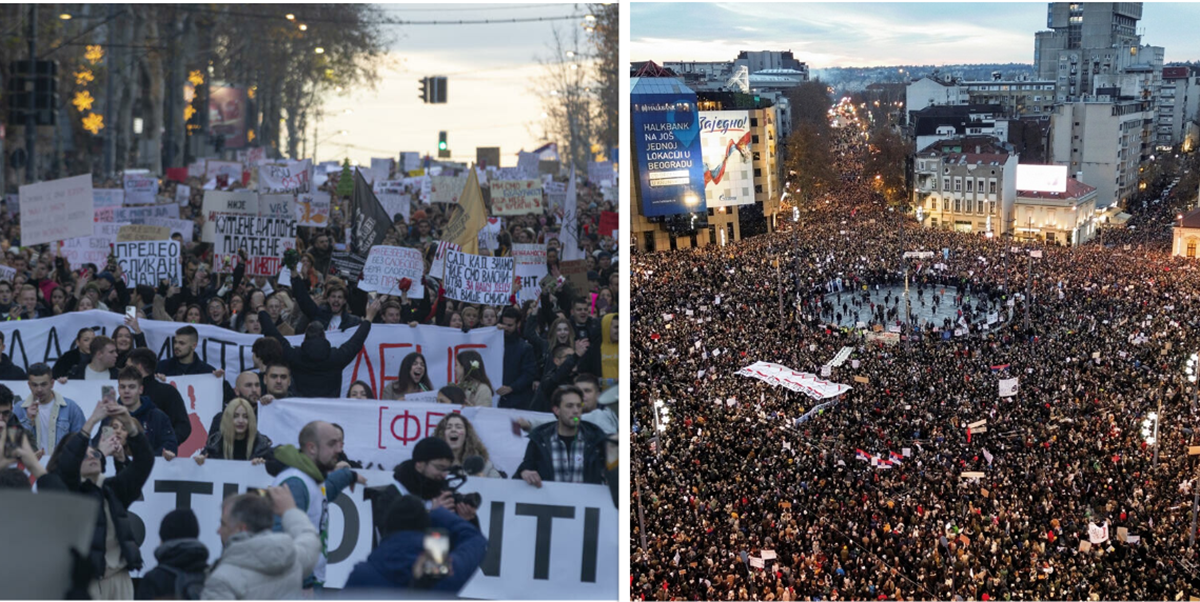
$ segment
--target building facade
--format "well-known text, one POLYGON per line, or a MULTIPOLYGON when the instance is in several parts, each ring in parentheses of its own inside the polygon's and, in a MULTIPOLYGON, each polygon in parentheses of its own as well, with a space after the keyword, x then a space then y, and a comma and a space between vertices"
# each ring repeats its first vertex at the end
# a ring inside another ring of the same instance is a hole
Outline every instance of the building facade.
POLYGON ((1198 249, 1200 245, 1200 209, 1195 209, 1185 215, 1178 225, 1173 228, 1173 234, 1172 255, 1179 257, 1195 258, 1200 256, 1198 249))
POLYGON ((1019 157, 994 146, 990 149, 978 148, 997 152, 969 152, 976 148, 964 149, 947 145, 936 145, 914 156, 914 212, 917 219, 927 227, 971 233, 1002 235, 1009 233, 1016 195, 1016 168, 1019 157))
POLYGON ((1057 106, 1051 120, 1050 145, 1051 163, 1067 166, 1070 174, 1076 175, 1079 180, 1097 189, 1097 207, 1122 206, 1137 189, 1140 164, 1153 153, 1155 113, 1149 101, 1113 101, 1105 99, 1096 101, 1080 101, 1057 106))
MULTIPOLYGON (((1160 149, 1184 144, 1192 125, 1196 122, 1200 103, 1200 78, 1188 67, 1164 67, 1162 73, 1162 86, 1160 92, 1158 106, 1158 120, 1156 126, 1156 144, 1160 149)), ((1188 149, 1195 144, 1194 139, 1188 149)))
POLYGON ((1034 191, 1016 191, 1013 231, 1016 238, 1026 240, 1036 240, 1050 244, 1075 245, 1086 243, 1095 236, 1098 223, 1096 208, 1096 189, 1072 178, 1068 178, 1065 192, 1057 193, 1034 191))
POLYGON ((1142 3, 1056 2, 1048 4, 1047 31, 1039 32, 1035 35, 1035 62, 1039 79, 1055 81, 1056 101, 1071 102, 1095 94, 1095 76, 1122 73, 1133 65, 1144 64, 1161 70, 1163 51, 1161 47, 1143 46, 1136 27, 1142 16, 1142 3))

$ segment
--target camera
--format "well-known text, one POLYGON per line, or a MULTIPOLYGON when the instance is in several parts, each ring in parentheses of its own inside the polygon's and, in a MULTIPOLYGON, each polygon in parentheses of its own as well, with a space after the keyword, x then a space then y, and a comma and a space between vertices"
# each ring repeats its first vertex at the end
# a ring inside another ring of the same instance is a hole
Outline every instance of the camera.
POLYGON ((448 491, 452 493, 455 504, 464 503, 477 509, 481 506, 482 498, 478 492, 473 492, 464 494, 457 492, 466 482, 468 478, 463 466, 452 466, 448 471, 443 491, 448 491))

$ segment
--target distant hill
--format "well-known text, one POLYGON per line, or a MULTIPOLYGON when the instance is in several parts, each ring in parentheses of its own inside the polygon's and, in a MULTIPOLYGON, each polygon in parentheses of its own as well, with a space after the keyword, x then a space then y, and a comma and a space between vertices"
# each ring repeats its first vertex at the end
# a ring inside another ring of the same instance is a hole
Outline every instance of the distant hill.
POLYGON ((1016 63, 999 64, 925 65, 902 65, 875 67, 854 67, 811 69, 811 75, 813 79, 817 78, 835 88, 838 93, 854 92, 865 90, 868 85, 876 83, 902 83, 933 74, 950 75, 968 80, 980 80, 992 78, 992 72, 999 72, 1004 79, 1015 78, 1021 76, 1036 77, 1036 69, 1032 64, 1016 63))

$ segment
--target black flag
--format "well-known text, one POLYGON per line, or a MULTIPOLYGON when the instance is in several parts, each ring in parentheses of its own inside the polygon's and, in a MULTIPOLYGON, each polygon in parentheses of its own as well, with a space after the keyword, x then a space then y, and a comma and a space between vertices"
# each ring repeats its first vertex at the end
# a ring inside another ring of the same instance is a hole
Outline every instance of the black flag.
POLYGON ((353 193, 354 218, 352 228, 352 254, 365 260, 373 246, 381 245, 392 225, 392 219, 374 194, 371 187, 356 168, 355 175, 353 193))

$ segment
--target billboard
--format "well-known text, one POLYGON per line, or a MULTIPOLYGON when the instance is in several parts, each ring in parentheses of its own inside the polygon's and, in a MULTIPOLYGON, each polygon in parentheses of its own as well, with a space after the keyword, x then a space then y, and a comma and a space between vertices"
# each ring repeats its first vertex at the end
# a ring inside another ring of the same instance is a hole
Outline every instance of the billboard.
POLYGON ((755 203, 751 144, 750 117, 748 111, 701 111, 699 117, 700 135, 704 168, 705 194, 708 208, 755 203))
POLYGON ((1016 190, 1025 191, 1063 193, 1066 191, 1068 174, 1066 165, 1046 165, 1018 164, 1016 175, 1016 190))
POLYGON ((224 136, 224 148, 237 149, 243 148, 247 145, 248 98, 246 90, 227 86, 213 86, 209 98, 209 112, 210 136, 224 136))
POLYGON ((690 91, 671 94, 631 94, 632 125, 643 213, 647 218, 705 211, 704 173, 696 95, 690 91))

